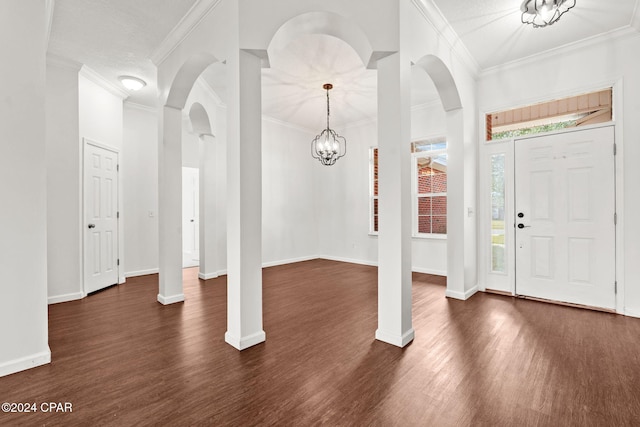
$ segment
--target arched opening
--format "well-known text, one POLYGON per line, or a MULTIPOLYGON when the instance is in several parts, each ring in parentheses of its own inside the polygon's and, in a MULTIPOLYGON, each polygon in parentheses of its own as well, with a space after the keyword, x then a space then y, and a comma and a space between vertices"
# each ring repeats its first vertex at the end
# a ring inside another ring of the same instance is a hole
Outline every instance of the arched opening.
MULTIPOLYGON (((413 340, 413 330, 411 326, 411 256, 410 207, 409 152, 400 154, 399 148, 409 141, 409 84, 405 72, 409 70, 409 63, 401 66, 398 52, 377 52, 373 50, 366 34, 353 21, 331 13, 314 12, 296 17, 284 24, 276 33, 269 47, 270 63, 277 67, 277 55, 300 40, 306 50, 301 49, 300 56, 307 57, 315 52, 314 63, 294 85, 307 89, 309 85, 317 85, 316 95, 310 94, 302 99, 319 99, 323 96, 322 83, 334 84, 332 110, 344 115, 343 110, 353 112, 360 106, 366 111, 364 117, 357 119, 347 114, 333 123, 337 126, 349 127, 356 143, 345 158, 329 168, 323 167, 317 173, 320 187, 332 190, 318 193, 323 200, 320 205, 322 212, 319 227, 324 230, 319 245, 332 248, 327 253, 353 252, 367 231, 362 229, 362 224, 366 224, 366 212, 361 212, 359 223, 351 224, 351 205, 340 201, 352 199, 355 193, 364 190, 359 184, 362 174, 350 176, 350 171, 361 170, 369 148, 376 143, 376 136, 385 164, 381 163, 380 184, 380 219, 382 228, 373 251, 378 253, 378 328, 375 335, 378 340, 402 347, 413 340), (337 83, 315 75, 322 71, 328 74, 345 63, 346 57, 337 53, 342 44, 357 57, 349 72, 333 74, 333 78, 344 80, 337 83), (348 97, 341 98, 340 92, 366 98, 364 103, 360 100, 351 104, 344 102, 348 97), (332 56, 329 71, 323 70, 321 54, 332 56), (312 37, 319 37, 323 40, 340 40, 334 45, 329 42, 318 47, 312 37), (342 212, 336 212, 334 206, 342 206, 342 212)), ((304 107, 298 105, 292 115, 299 113, 304 107)), ((317 118, 323 118, 322 109, 317 109, 317 118)))
POLYGON ((465 299, 469 297, 464 287, 465 277, 465 258, 469 258, 468 249, 469 245, 465 245, 465 237, 468 227, 465 222, 472 212, 465 212, 465 207, 474 205, 465 201, 465 172, 464 127, 461 101, 456 83, 449 69, 441 59, 433 55, 425 55, 416 62, 414 66, 426 72, 425 78, 430 78, 437 90, 442 107, 445 113, 447 152, 447 195, 446 206, 447 228, 447 255, 446 260, 447 270, 447 296, 459 299, 465 299))
MULTIPOLYGON (((217 61, 212 54, 202 53, 192 57, 183 64, 173 79, 165 104, 162 109, 159 148, 159 288, 158 301, 165 305, 185 300, 182 285, 183 245, 183 214, 182 209, 183 183, 183 155, 182 151, 183 125, 183 109, 197 79, 206 68, 217 61)), ((201 111, 195 110, 194 115, 199 126, 205 126, 201 111)), ((210 124, 206 133, 211 134, 210 124)))
MULTIPOLYGON (((197 224, 193 224, 188 218, 183 217, 183 223, 192 228, 191 233, 196 236, 197 240, 198 260, 199 278, 205 280, 211 279, 218 276, 218 271, 222 268, 218 264, 217 255, 222 249, 218 247, 218 235, 223 234, 218 228, 218 218, 217 207, 218 201, 217 184, 220 179, 218 175, 216 144, 216 138, 212 130, 211 122, 208 112, 200 102, 192 102, 188 113, 192 146, 196 158, 192 159, 189 166, 197 170, 197 199, 197 224)), ((183 232, 183 243, 192 243, 191 237, 183 232)), ((183 195, 183 201, 191 202, 191 198, 183 195)), ((189 209, 190 205, 186 204, 182 207, 189 209)))

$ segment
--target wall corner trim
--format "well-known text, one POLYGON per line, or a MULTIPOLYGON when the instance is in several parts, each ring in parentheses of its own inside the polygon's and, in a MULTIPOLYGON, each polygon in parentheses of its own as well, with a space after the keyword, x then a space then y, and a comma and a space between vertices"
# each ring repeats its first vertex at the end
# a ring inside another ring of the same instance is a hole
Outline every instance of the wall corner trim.
POLYGON ((96 84, 110 93, 115 96, 124 100, 129 97, 129 93, 109 81, 101 75, 86 65, 83 65, 79 73, 82 76, 96 84))
POLYGON ((453 299, 463 300, 463 301, 468 299, 472 296, 479 291, 479 289, 477 285, 464 292, 453 291, 448 289, 447 289, 445 293, 445 296, 449 298, 455 298, 453 299))
POLYGON ((83 65, 83 64, 67 58, 47 52, 46 59, 47 66, 56 66, 60 68, 67 69, 72 71, 79 72, 83 65))
POLYGON ((43 365, 47 364, 51 362, 51 352, 48 345, 44 351, 13 360, 0 364, 0 377, 8 375, 43 365))
POLYGON ((158 294, 157 298, 158 302, 162 304, 163 305, 167 305, 185 301, 185 297, 184 294, 179 294, 170 296, 166 296, 159 294, 158 294))
POLYGON ((152 54, 150 60, 157 66, 164 62, 167 58, 176 48, 222 0, 197 0, 194 4, 178 23, 169 33, 152 54))
POLYGON ((77 300, 84 298, 86 295, 82 292, 73 292, 75 293, 70 293, 66 294, 50 296, 48 298, 48 303, 49 305, 54 304, 77 300))

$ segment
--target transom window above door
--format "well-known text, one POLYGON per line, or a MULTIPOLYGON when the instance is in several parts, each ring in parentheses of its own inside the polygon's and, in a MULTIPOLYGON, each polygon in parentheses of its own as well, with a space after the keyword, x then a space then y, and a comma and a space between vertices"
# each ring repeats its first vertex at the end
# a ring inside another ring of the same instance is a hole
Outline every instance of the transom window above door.
POLYGON ((612 87, 603 90, 575 96, 544 102, 523 107, 486 114, 486 142, 490 141, 559 130, 567 128, 589 125, 611 121, 613 116, 612 105, 612 87))

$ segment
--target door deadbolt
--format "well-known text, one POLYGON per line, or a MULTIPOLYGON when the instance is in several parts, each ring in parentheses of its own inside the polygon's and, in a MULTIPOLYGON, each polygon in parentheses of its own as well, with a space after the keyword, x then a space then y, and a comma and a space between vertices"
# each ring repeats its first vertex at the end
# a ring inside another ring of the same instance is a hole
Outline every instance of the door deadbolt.
POLYGON ((90 229, 95 228, 95 224, 88 224, 88 228, 90 229))
POLYGON ((524 213, 521 212, 517 214, 518 218, 522 218, 524 217, 524 213))

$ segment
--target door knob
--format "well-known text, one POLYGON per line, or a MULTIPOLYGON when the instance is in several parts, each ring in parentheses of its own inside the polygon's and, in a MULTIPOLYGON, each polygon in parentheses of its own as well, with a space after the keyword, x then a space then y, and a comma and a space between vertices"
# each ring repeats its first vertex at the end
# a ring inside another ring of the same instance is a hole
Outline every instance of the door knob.
POLYGON ((192 219, 189 221, 193 223, 194 221, 194 219, 192 219))
POLYGON ((88 224, 88 228, 90 229, 95 228, 95 224, 88 224))
POLYGON ((525 225, 521 223, 516 226, 520 229, 522 229, 526 227, 532 227, 530 226, 525 226, 525 225))

